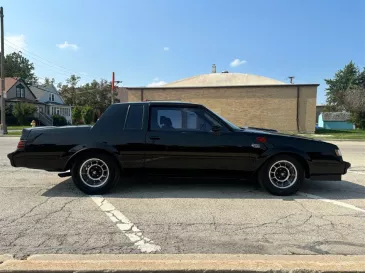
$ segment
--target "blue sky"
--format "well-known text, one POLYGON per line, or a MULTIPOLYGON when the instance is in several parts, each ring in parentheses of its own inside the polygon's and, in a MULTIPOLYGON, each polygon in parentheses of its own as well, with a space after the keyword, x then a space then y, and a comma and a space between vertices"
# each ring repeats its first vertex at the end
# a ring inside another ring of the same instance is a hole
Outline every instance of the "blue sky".
POLYGON ((352 60, 360 67, 365 67, 365 0, 309 0, 305 1, 293 0, 267 0, 263 1, 229 0, 225 1, 205 0, 108 0, 104 1, 84 0, 71 1, 67 0, 2 0, 0 4, 4 7, 6 48, 9 52, 15 48, 20 49, 35 65, 38 77, 54 77, 56 82, 63 81, 71 72, 82 76, 84 82, 102 78, 110 80, 112 71, 116 72, 116 79, 123 81, 123 86, 145 86, 152 83, 169 82, 199 74, 210 73, 212 64, 216 63, 218 71, 227 70, 231 72, 256 74, 288 82, 288 76, 295 76, 295 83, 319 83, 317 104, 325 102, 324 90, 326 86, 322 79, 332 77, 336 71, 352 60), (230 65, 236 58, 239 65, 233 67, 230 65))

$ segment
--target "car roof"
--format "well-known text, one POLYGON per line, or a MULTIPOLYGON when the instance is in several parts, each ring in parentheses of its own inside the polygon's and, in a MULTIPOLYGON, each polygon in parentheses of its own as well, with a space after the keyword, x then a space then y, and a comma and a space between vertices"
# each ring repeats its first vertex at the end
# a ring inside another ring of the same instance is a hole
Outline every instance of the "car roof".
POLYGON ((162 105, 173 105, 190 106, 201 106, 201 104, 192 103, 188 102, 176 101, 142 101, 140 102, 130 102, 118 103, 121 104, 139 104, 162 105))

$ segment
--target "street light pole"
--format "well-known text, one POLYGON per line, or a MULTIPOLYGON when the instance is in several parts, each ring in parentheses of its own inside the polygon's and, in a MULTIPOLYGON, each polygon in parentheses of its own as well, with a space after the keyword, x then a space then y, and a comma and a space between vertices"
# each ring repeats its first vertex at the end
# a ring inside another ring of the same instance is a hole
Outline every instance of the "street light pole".
POLYGON ((1 79, 1 122, 3 133, 3 134, 7 134, 6 117, 6 110, 5 97, 4 99, 5 93, 5 82, 4 63, 5 62, 4 55, 4 24, 3 20, 4 16, 3 11, 3 7, 0 7, 0 11, 1 31, 1 79))

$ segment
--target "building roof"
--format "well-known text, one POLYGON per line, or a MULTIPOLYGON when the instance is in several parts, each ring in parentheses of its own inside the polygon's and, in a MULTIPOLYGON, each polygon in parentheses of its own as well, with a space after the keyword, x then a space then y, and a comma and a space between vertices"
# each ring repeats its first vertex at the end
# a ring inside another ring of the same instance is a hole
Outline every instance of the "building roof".
POLYGON ((32 96, 36 99, 38 98, 35 95, 26 83, 19 77, 6 77, 5 80, 5 93, 7 93, 16 83, 20 82, 26 86, 29 90, 32 96))
POLYGON ((5 80, 5 92, 6 92, 10 89, 17 83, 20 78, 14 77, 6 77, 5 80))
POLYGON ((59 93, 57 89, 54 85, 55 84, 50 84, 48 85, 45 84, 41 85, 36 87, 38 87, 45 90, 49 92, 58 94, 59 93))
MULTIPOLYGON (((36 97, 38 99, 39 99, 44 96, 45 92, 50 93, 52 93, 58 95, 58 96, 63 103, 64 105, 64 101, 63 99, 58 92, 57 89, 55 89, 53 85, 47 86, 41 85, 39 86, 29 86, 30 89, 36 97)), ((49 103, 53 103, 55 102, 51 102, 49 103)), ((46 103, 48 103, 47 101, 46 103)))
POLYGON ((348 121, 350 119, 351 115, 349 112, 324 112, 323 111, 322 116, 323 121, 348 121))
POLYGON ((44 94, 45 90, 42 89, 35 86, 29 86, 30 89, 37 98, 37 99, 41 98, 44 94))
POLYGON ((288 84, 283 82, 273 79, 261 76, 251 74, 235 73, 212 73, 208 74, 204 74, 191 77, 183 79, 170 83, 164 85, 161 87, 192 87, 223 86, 232 86, 255 85, 279 85, 288 84))

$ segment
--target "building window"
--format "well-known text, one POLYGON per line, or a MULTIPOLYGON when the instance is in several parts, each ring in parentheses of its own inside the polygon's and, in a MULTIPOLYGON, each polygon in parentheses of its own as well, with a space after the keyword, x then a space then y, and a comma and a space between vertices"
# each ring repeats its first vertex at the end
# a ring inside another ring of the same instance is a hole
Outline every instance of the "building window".
POLYGON ((50 93, 49 96, 49 101, 54 102, 55 101, 55 97, 54 94, 50 93))
POLYGON ((25 89, 23 85, 19 84, 16 87, 16 97, 19 98, 25 98, 25 89))

